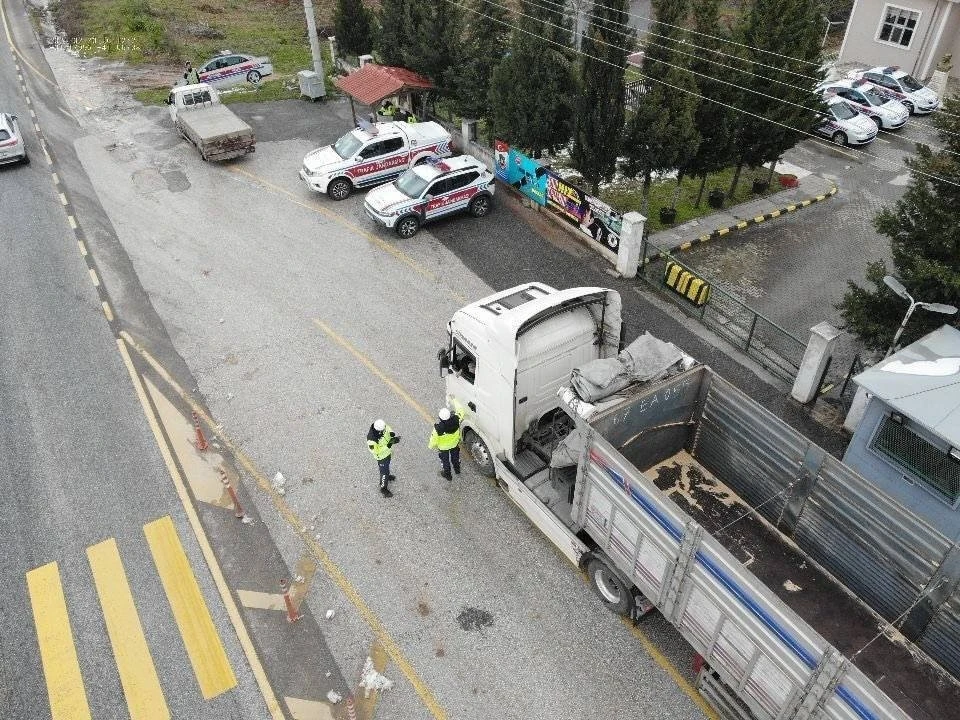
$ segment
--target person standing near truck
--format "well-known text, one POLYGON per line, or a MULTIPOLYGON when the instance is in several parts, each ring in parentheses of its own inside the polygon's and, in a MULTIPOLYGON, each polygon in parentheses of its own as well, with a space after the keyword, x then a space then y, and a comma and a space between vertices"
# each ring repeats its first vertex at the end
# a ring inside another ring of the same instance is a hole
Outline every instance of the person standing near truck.
POLYGON ((452 415, 448 407, 443 407, 438 412, 438 421, 434 424, 432 434, 428 445, 430 449, 437 449, 441 465, 440 476, 448 481, 452 481, 451 469, 458 477, 461 471, 460 456, 461 424, 464 414, 463 409, 456 408, 456 414, 452 415))
POLYGON ((378 464, 380 478, 379 483, 380 492, 386 499, 394 495, 389 489, 389 483, 395 480, 395 476, 390 473, 390 465, 392 454, 392 447, 400 441, 400 436, 396 435, 383 419, 376 419, 369 429, 367 436, 368 447, 378 464))

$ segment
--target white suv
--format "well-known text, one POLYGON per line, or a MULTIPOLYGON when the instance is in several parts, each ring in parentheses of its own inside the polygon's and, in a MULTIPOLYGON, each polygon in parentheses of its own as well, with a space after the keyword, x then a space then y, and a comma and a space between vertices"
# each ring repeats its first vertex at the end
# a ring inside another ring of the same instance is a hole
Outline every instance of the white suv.
POLYGON ((814 132, 829 138, 837 145, 864 145, 873 141, 878 133, 878 126, 869 118, 860 112, 849 102, 837 96, 826 98, 827 111, 822 118, 814 127, 814 132))
POLYGON ((368 216, 382 226, 394 229, 401 238, 409 238, 417 233, 424 222, 465 210, 476 218, 488 214, 495 189, 493 173, 481 162, 468 154, 441 160, 435 160, 410 168, 394 182, 372 190, 366 197, 364 205, 368 216))
POLYGON ((907 121, 910 113, 905 106, 898 101, 882 95, 875 86, 868 81, 862 80, 837 80, 821 84, 818 89, 825 97, 836 95, 856 105, 858 110, 872 119, 880 129, 892 130, 901 128, 907 121))
POLYGON ((879 93, 903 103, 911 114, 929 114, 940 107, 940 101, 935 92, 920 83, 910 75, 896 66, 888 66, 850 72, 849 77, 856 79, 863 78, 875 85, 879 93))

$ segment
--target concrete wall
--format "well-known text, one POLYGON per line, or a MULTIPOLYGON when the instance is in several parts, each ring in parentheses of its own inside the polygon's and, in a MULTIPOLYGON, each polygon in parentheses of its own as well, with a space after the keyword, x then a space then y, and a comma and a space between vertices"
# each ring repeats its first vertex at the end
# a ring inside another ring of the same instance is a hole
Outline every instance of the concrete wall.
MULTIPOLYGON (((960 13, 960 0, 856 0, 847 28, 839 59, 842 62, 857 62, 869 66, 897 65, 922 80, 930 76, 942 56, 948 52, 956 52, 960 42, 958 38, 958 17, 960 13), (882 20, 887 5, 918 12, 920 16, 908 47, 878 40, 882 20)), ((960 77, 960 57, 955 56, 954 68, 950 76, 960 77)))
MULTIPOLYGON (((928 489, 912 474, 870 449, 870 444, 881 421, 892 409, 881 400, 873 396, 869 401, 862 422, 848 445, 843 461, 884 492, 895 498, 941 532, 949 537, 960 540, 960 509, 953 508, 928 489)), ((943 441, 930 434, 921 426, 911 423, 910 429, 933 444, 944 448, 943 441)))

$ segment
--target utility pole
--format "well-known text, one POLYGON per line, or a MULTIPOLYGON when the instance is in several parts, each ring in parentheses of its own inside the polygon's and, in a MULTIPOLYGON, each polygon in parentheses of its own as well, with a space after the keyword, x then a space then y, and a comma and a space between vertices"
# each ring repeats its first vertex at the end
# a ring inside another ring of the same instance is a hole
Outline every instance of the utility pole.
POLYGON ((325 76, 322 57, 317 33, 315 17, 312 0, 304 0, 304 9, 312 57, 314 71, 321 82, 325 82, 325 76))

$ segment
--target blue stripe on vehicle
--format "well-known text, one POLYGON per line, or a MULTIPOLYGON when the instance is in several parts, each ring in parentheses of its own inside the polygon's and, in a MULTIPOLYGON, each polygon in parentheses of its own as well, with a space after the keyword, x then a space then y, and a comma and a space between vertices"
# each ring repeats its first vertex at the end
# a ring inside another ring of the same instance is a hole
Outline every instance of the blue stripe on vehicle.
MULTIPOLYGON (((779 638, 811 669, 817 667, 817 661, 799 642, 768 613, 731 577, 701 551, 697 551, 696 561, 701 564, 769 629, 779 638)), ((622 474, 613 469, 597 451, 591 449, 590 457, 598 465, 659 525, 679 543, 682 538, 682 533, 668 517, 657 509, 649 499, 635 486, 627 481, 622 474)), ((845 686, 839 685, 834 692, 863 720, 878 720, 877 716, 868 708, 845 686)))

